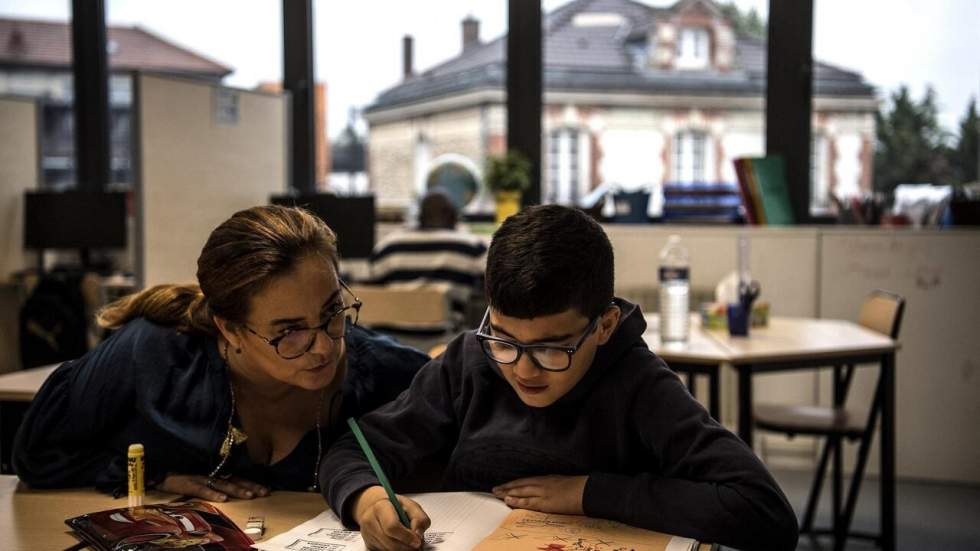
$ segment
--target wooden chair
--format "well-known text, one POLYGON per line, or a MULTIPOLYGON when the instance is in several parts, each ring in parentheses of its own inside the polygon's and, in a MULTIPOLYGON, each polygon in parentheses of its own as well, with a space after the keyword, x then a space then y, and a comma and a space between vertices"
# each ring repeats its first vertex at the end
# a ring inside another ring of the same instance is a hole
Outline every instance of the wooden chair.
POLYGON ((437 285, 406 288, 375 285, 351 285, 351 292, 364 302, 359 314, 358 324, 392 336, 404 344, 426 351, 438 344, 448 342, 455 332, 454 323, 450 315, 448 291, 444 287, 437 285))
MULTIPOLYGON (((879 542, 881 535, 850 531, 850 526, 881 407, 880 391, 876 391, 867 415, 862 415, 861 411, 846 407, 846 398, 854 373, 854 365, 833 367, 833 407, 761 404, 755 407, 754 423, 760 429, 787 434, 791 438, 798 434, 826 437, 800 528, 801 534, 820 535, 828 534, 834 536, 834 550, 842 550, 848 537, 870 539, 879 542), (833 456, 832 487, 832 524, 830 528, 814 528, 813 523, 828 463, 833 456), (844 439, 859 442, 857 461, 845 502, 842 504, 843 470, 842 444, 844 439)), ((859 313, 859 324, 895 339, 898 338, 905 302, 901 296, 877 289, 864 302, 859 313)))

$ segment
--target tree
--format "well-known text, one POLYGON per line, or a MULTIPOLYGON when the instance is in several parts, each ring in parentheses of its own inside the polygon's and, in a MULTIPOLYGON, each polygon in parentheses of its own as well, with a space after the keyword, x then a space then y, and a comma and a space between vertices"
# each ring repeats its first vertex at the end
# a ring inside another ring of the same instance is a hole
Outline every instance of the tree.
POLYGON ((959 134, 957 147, 951 151, 951 163, 956 173, 958 183, 980 182, 978 154, 980 156, 980 118, 978 118, 976 99, 972 97, 967 110, 959 124, 959 134))
POLYGON ((882 191, 892 191, 899 183, 918 183, 949 184, 956 178, 950 160, 951 149, 947 144, 950 136, 939 126, 934 89, 929 87, 921 101, 916 104, 905 85, 891 95, 890 110, 888 105, 883 106, 883 110, 876 114, 876 129, 877 145, 874 158, 875 189, 882 191))
POLYGON ((718 5, 723 14, 732 24, 737 34, 764 40, 767 36, 767 26, 754 8, 750 8, 748 12, 741 12, 732 0, 723 4, 718 5))

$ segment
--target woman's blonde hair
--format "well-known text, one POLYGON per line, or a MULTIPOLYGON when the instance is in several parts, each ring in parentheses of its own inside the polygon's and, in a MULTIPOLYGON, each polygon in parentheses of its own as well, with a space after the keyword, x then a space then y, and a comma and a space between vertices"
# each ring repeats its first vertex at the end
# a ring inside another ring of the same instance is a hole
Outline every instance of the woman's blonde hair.
POLYGON ((175 327, 178 331, 218 336, 218 331, 212 317, 216 315, 233 324, 245 324, 252 299, 271 279, 292 271, 300 259, 309 255, 321 255, 337 268, 338 258, 335 234, 320 218, 300 208, 277 206, 258 206, 236 213, 211 233, 199 256, 197 273, 198 285, 158 285, 118 300, 108 305, 96 315, 100 327, 115 329, 135 318, 142 317, 159 324, 175 327))

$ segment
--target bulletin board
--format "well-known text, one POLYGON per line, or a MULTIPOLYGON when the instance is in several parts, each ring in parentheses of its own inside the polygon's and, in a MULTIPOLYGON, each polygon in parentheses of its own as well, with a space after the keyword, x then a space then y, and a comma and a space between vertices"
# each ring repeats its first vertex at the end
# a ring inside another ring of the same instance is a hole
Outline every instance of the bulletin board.
POLYGON ((134 145, 137 180, 135 197, 136 217, 136 274, 138 284, 145 287, 163 283, 196 282, 196 261, 211 231, 237 211, 266 203, 270 195, 283 193, 287 184, 287 134, 290 103, 287 95, 229 88, 206 81, 140 73, 134 77, 134 109, 137 141, 134 145))

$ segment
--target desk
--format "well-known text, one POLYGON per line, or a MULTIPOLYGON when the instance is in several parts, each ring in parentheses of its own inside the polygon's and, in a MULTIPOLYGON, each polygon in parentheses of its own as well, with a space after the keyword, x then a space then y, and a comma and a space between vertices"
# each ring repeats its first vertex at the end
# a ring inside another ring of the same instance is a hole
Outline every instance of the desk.
MULTIPOLYGON (((0 476, 0 549, 7 551, 26 551, 40 549, 64 549, 78 542, 64 523, 65 519, 85 513, 126 506, 125 498, 116 499, 89 489, 51 490, 31 490, 25 487, 13 476, 0 476)), ((250 500, 237 500, 214 504, 240 527, 244 527, 249 516, 260 515, 265 516, 266 530, 263 540, 284 532, 322 512, 326 507, 321 494, 304 492, 276 492, 267 497, 250 500)), ((174 495, 151 491, 146 496, 145 503, 158 503, 174 500, 174 495)), ((702 544, 698 551, 716 551, 717 545, 702 544)))
POLYGON ((646 314, 645 317, 648 327, 643 337, 648 346, 667 363, 672 370, 689 374, 688 387, 692 395, 695 395, 695 375, 700 374, 706 375, 709 380, 709 412, 713 418, 720 421, 719 374, 721 365, 728 362, 730 354, 724 347, 705 331, 701 329, 700 316, 691 315, 691 329, 689 339, 684 342, 676 342, 662 343, 659 334, 659 314, 646 314))
MULTIPOLYGON (((25 551, 41 549, 64 549, 78 542, 64 523, 65 519, 85 513, 126 506, 126 498, 115 499, 90 489, 50 490, 29 490, 21 484, 15 476, 0 476, 0 547, 6 551, 25 551)), ((265 516, 266 528, 264 539, 282 533, 322 512, 326 507, 321 494, 302 492, 276 492, 268 497, 251 500, 236 500, 215 504, 240 527, 244 527, 249 516, 260 515, 265 516)), ((158 503, 174 500, 174 495, 150 491, 146 497, 146 503, 158 503)))
POLYGON ((9 474, 13 472, 10 463, 11 451, 14 437, 22 419, 30 403, 41 386, 47 378, 60 364, 7 373, 0 376, 0 474, 9 474))
POLYGON ((47 378, 60 364, 56 364, 7 373, 0 376, 0 402, 30 402, 47 378))
POLYGON ((656 334, 656 315, 648 315, 649 334, 643 336, 655 352, 673 367, 676 359, 679 370, 684 371, 693 358, 699 362, 698 368, 709 372, 713 387, 717 387, 717 373, 723 364, 728 364, 738 371, 738 434, 751 448, 753 439, 752 396, 752 377, 755 373, 796 370, 847 364, 877 364, 881 367, 876 392, 881 394, 880 462, 882 550, 892 551, 895 547, 895 356, 898 346, 893 339, 849 321, 800 318, 773 317, 766 328, 751 328, 749 337, 731 337, 726 330, 705 330, 697 323, 692 323, 690 344, 662 346, 656 334), (702 343, 705 338, 712 340, 716 348, 712 349, 702 343), (713 366, 705 366, 709 358, 719 359, 713 366))

